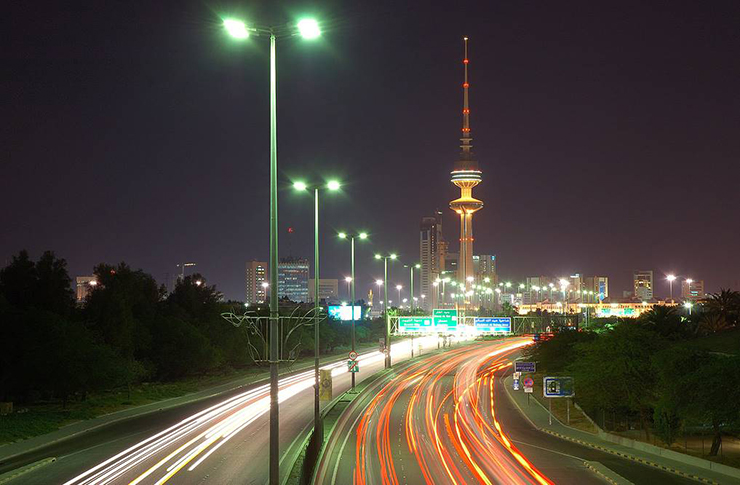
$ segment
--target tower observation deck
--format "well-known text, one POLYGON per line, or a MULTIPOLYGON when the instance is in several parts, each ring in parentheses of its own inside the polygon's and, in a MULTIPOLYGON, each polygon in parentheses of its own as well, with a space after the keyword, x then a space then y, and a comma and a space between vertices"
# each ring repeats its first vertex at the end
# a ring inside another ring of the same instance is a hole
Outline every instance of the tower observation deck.
POLYGON ((451 182, 460 189, 460 197, 450 202, 450 208, 460 216, 460 245, 457 280, 463 284, 466 292, 474 279, 472 218, 474 213, 483 208, 483 202, 473 197, 472 189, 482 182, 482 172, 478 169, 478 164, 472 151, 472 143, 470 124, 469 91, 468 68, 469 63, 468 54, 468 38, 464 37, 464 54, 463 63, 464 69, 463 96, 461 150, 458 158, 451 173, 451 182))

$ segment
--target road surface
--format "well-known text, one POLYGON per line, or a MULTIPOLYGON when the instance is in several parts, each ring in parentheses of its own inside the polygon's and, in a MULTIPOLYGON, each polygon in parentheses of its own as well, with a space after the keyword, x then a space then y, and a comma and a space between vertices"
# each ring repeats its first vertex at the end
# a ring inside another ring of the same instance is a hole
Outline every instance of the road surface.
MULTIPOLYGON (((201 402, 111 425, 99 430, 33 452, 34 458, 57 457, 57 461, 13 480, 10 484, 49 485, 117 484, 210 483, 218 484, 233 483, 265 484, 268 477, 269 389, 267 384, 248 387, 201 402)), ((285 453, 298 437, 313 423, 313 369, 285 377, 280 380, 280 417, 281 453, 285 453)), ((358 381, 383 368, 383 354, 376 351, 359 355, 361 369, 357 376, 358 381)), ((324 367, 332 369, 335 396, 349 388, 350 380, 345 361, 324 367)), ((394 363, 410 358, 411 343, 407 339, 393 344, 392 356, 394 363)), ((438 338, 426 337, 414 340, 415 352, 437 349, 438 338)), ((281 461, 281 477, 290 471, 288 461, 281 461)))
POLYGON ((553 437, 535 430, 519 413, 505 393, 501 376, 511 369, 511 359, 529 339, 508 339, 503 341, 475 344, 417 361, 401 370, 392 380, 373 383, 342 415, 317 468, 316 484, 465 484, 482 483, 515 484, 604 484, 603 480, 584 466, 584 460, 599 462, 636 484, 687 484, 692 482, 662 471, 553 437))

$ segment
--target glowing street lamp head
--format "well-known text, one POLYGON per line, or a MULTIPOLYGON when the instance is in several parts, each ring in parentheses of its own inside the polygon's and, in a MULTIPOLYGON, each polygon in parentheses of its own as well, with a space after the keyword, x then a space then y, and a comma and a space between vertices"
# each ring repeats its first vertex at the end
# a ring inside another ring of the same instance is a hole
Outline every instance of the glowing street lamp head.
POLYGON ((401 290, 403 288, 402 285, 397 285, 396 288, 397 290, 401 290))
POLYGON ((687 284, 691 285, 693 283, 693 279, 689 278, 685 280, 687 284))
POLYGON ((497 288, 496 287, 495 292, 499 294, 501 293, 501 289, 499 288, 497 288))
POLYGON ((421 267, 421 265, 420 264, 416 264, 413 266, 417 269, 420 269, 421 267))
POLYGON ((375 254, 374 258, 377 260, 379 260, 383 257, 379 254, 375 254))
POLYGON ((341 233, 338 233, 338 237, 341 239, 345 239, 347 236, 347 234, 343 232, 339 232, 341 233))
POLYGON ((383 280, 379 279, 375 281, 376 285, 381 286, 383 285, 383 280))
POLYGON ((505 284, 506 288, 510 288, 512 286, 511 282, 506 282, 505 284))
POLYGON ((95 280, 90 280, 88 284, 93 287, 97 286, 98 282, 95 280))
POLYGON ((336 191, 340 189, 341 185, 340 182, 339 182, 335 180, 332 180, 327 183, 327 188, 332 191, 336 191))
POLYGON ((311 40, 319 37, 321 33, 318 23, 315 19, 307 18, 299 21, 297 25, 300 35, 305 39, 311 40))
POLYGON ((345 277, 345 282, 349 283, 350 281, 351 283, 352 279, 350 276, 346 276, 348 277, 345 277))
POLYGON ((490 283, 490 281, 491 281, 489 277, 485 277, 484 280, 485 283, 490 283))
POLYGON ((269 283, 267 282, 262 282, 261 285, 262 288, 265 289, 269 287, 269 283))
POLYGON ((559 282, 560 286, 563 288, 567 287, 569 284, 569 282, 568 281, 564 279, 560 279, 559 282))
POLYGON ((690 302, 685 302, 684 305, 684 307, 688 309, 692 308, 693 304, 690 302))
POLYGON ((294 189, 299 191, 303 191, 307 190, 307 184, 303 182, 299 181, 293 183, 293 187, 294 189))
POLYGON ((523 289, 525 288, 525 284, 521 283, 520 285, 519 283, 519 289, 523 289))
POLYGON ((237 39, 245 39, 249 37, 249 33, 246 27, 245 23, 236 19, 228 18, 223 21, 224 27, 229 35, 237 39))
POLYGON ((670 282, 674 281, 676 278, 676 276, 672 274, 670 274, 666 276, 666 279, 670 282))
POLYGON ((398 256, 394 253, 393 253, 390 255, 390 259, 395 260, 397 257, 398 256))
POLYGON ((368 235, 366 232, 363 232, 359 233, 359 238, 365 240, 363 239, 367 239, 368 235))

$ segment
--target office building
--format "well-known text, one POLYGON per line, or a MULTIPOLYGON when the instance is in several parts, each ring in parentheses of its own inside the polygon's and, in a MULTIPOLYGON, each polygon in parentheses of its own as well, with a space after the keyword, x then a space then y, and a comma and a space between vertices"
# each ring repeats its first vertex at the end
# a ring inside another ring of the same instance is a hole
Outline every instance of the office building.
POLYGON ((641 301, 649 301, 653 299, 654 282, 652 270, 647 270, 643 271, 633 271, 633 285, 634 291, 633 293, 634 297, 641 301))
POLYGON ((593 292, 593 296, 589 295, 588 302, 606 299, 604 298, 609 298, 609 290, 608 277, 604 276, 593 276, 584 278, 584 291, 593 292))
POLYGON ((427 296, 421 300, 423 307, 428 310, 437 306, 437 294, 433 285, 436 280, 440 278, 445 268, 446 245, 444 242, 442 232, 442 213, 436 210, 434 216, 422 218, 420 226, 420 237, 419 241, 420 255, 420 294, 427 296))
POLYGON ((266 289, 262 284, 266 282, 267 274, 267 263, 254 260, 246 263, 245 279, 246 285, 245 304, 253 304, 265 302, 267 299, 267 293, 266 289))
POLYGON ((88 295, 92 288, 97 284, 95 276, 76 276, 76 301, 78 305, 83 304, 88 295))
POLYGON ((705 296, 704 280, 699 280, 687 279, 681 282, 681 293, 682 299, 687 300, 696 300, 703 299, 705 296))
MULTIPOLYGON (((325 301, 326 302, 335 302, 339 299, 338 292, 338 279, 328 279, 320 278, 319 283, 319 302, 325 301)), ((311 278, 308 284, 308 302, 314 302, 315 286, 315 279, 311 278)))
POLYGON ((473 260, 476 283, 479 284, 484 284, 492 286, 497 284, 496 259, 496 255, 474 255, 473 260), (485 282, 486 278, 488 278, 489 282, 485 282))
POLYGON ((308 260, 290 257, 288 258, 281 258, 278 267, 278 297, 281 299, 287 299, 293 302, 300 303, 304 303, 309 301, 309 264, 308 260))

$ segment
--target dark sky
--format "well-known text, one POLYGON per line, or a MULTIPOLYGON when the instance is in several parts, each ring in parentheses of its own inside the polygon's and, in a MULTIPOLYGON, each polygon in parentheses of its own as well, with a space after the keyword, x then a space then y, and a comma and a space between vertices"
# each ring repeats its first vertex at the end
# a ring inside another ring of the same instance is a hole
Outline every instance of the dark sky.
MULTIPOLYGON (((484 182, 474 192, 486 205, 474 218, 475 253, 496 253, 502 277, 517 280, 529 275, 597 274, 610 276, 613 296, 630 287, 632 269, 654 269, 657 277, 669 272, 706 281, 708 291, 740 283, 740 1, 535 1, 383 2, 191 2, 187 1, 11 2, 3 10, 2 91, 1 263, 25 247, 36 257, 47 248, 68 259, 71 275, 89 274, 96 263, 125 261, 163 280, 182 261, 197 261, 199 271, 231 298, 243 298, 245 261, 268 257, 268 44, 263 38, 236 43, 222 33, 219 16, 227 13, 278 24, 311 12, 324 21, 325 32, 319 43, 288 39, 278 46, 279 143, 281 255, 313 256, 311 199, 290 192, 290 180, 300 176, 317 181, 334 175, 345 181, 344 193, 322 199, 322 276, 342 278, 348 271, 349 248, 334 238, 336 229, 367 229, 373 241, 358 249, 358 293, 363 293, 383 269, 370 258, 375 250, 398 250, 404 262, 417 261, 419 218, 444 209, 446 238, 456 241, 458 228, 447 203, 457 195, 448 177, 459 147, 463 35, 470 36, 472 135, 484 182)), ((392 280, 407 283, 408 272, 394 271, 392 280)), ((667 294, 667 283, 658 282, 658 294, 667 294)))

